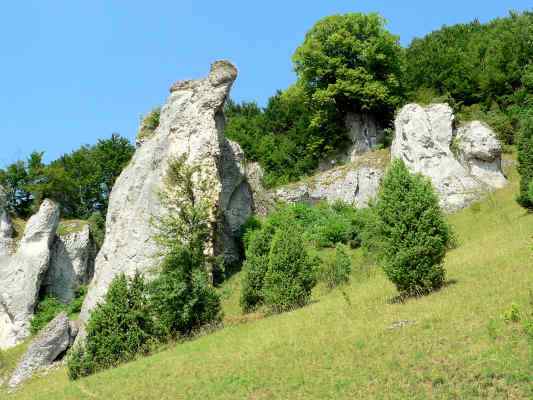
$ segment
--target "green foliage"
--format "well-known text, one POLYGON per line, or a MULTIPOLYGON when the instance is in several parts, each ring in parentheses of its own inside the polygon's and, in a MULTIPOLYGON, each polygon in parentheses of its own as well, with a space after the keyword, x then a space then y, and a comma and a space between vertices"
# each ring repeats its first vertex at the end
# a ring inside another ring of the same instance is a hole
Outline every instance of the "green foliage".
POLYGON ((33 316, 30 322, 30 332, 35 335, 59 314, 65 310, 69 316, 77 315, 81 310, 82 305, 87 292, 86 286, 80 286, 77 290, 74 298, 68 305, 61 302, 56 298, 52 296, 45 296, 37 305, 33 316))
POLYGON ((90 228, 91 235, 96 245, 97 249, 100 249, 103 244, 105 236, 105 219, 99 211, 97 211, 92 213, 88 220, 90 228))
POLYGON ((227 103, 225 110, 227 121, 225 132, 227 136, 241 145, 248 159, 259 162, 265 171, 264 184, 268 187, 288 183, 314 171, 323 157, 345 147, 347 143, 345 120, 346 113, 362 111, 379 115, 386 123, 390 118, 395 107, 400 104, 401 94, 400 78, 401 70, 401 51, 397 38, 384 30, 384 20, 376 14, 348 14, 329 17, 318 22, 306 36, 304 43, 296 50, 293 59, 298 78, 297 82, 284 91, 278 91, 263 110, 254 103, 237 104, 231 101, 227 103))
POLYGON ((349 282, 351 271, 351 265, 352 263, 350 258, 346 251, 346 247, 341 244, 337 244, 335 252, 335 256, 333 260, 329 260, 323 265, 321 273, 321 280, 325 283, 327 287, 331 289, 349 282))
POLYGON ((161 108, 157 107, 151 111, 142 119, 140 128, 137 134, 137 140, 141 141, 152 137, 160 122, 160 116, 161 108))
POLYGON ((47 296, 37 304, 34 315, 31 320, 30 325, 30 331, 32 334, 36 334, 42 329, 60 313, 66 310, 66 306, 57 299, 58 298, 47 296))
POLYGON ((165 181, 165 190, 161 193, 162 201, 168 212, 155 223, 159 233, 156 238, 161 248, 163 258, 159 274, 150 286, 150 298, 158 329, 164 337, 174 337, 186 335, 203 326, 217 323, 221 316, 220 299, 214 288, 209 282, 208 273, 216 262, 206 256, 206 248, 210 238, 210 225, 209 221, 210 203, 208 192, 211 180, 203 176, 199 166, 190 166, 185 163, 185 156, 170 162, 165 181))
POLYGON ((518 145, 518 170, 520 174, 520 190, 518 198, 518 202, 524 207, 531 209, 533 209, 533 109, 522 119, 518 145))
POLYGON ((200 260, 187 247, 177 246, 172 252, 167 254, 163 260, 161 272, 150 286, 150 299, 156 320, 157 327, 163 337, 169 337, 173 338, 190 334, 194 330, 206 325, 214 324, 220 321, 221 315, 220 299, 214 288, 209 282, 204 263, 200 260))
POLYGON ((274 236, 268 258, 268 268, 264 277, 263 294, 265 304, 272 312, 281 312, 290 310, 307 304, 310 298, 312 289, 316 283, 315 274, 316 262, 310 258, 298 233, 297 226, 288 225, 278 230, 274 236))
POLYGON ((533 57, 533 12, 511 13, 507 18, 499 18, 483 25, 477 20, 470 23, 447 26, 431 33, 422 38, 414 39, 406 51, 404 76, 410 100, 417 101, 422 99, 434 101, 439 98, 448 102, 463 114, 462 119, 481 119, 493 127, 505 143, 512 144, 515 140, 514 135, 521 110, 531 106, 532 71, 531 64, 533 57))
MULTIPOLYGON (((353 249, 361 244, 361 234, 364 221, 361 211, 341 202, 331 205, 320 203, 314 206, 301 203, 286 205, 278 205, 277 209, 266 217, 264 221, 250 223, 250 228, 245 231, 244 239, 246 259, 243 268, 244 273, 241 285, 241 296, 240 303, 243 311, 248 312, 265 303, 265 277, 269 268, 274 236, 281 230, 294 229, 297 234, 293 233, 304 246, 313 246, 317 248, 328 247, 334 247, 340 243, 349 244, 353 249)), ((339 255, 339 263, 343 255, 339 255)))
MULTIPOLYGON (((389 113, 401 102, 401 50, 398 37, 391 34, 385 29, 385 20, 378 14, 349 13, 349 14, 329 16, 318 21, 306 35, 304 42, 296 51, 293 57, 296 73, 314 101, 319 104, 318 110, 323 111, 332 105, 340 111, 359 111, 375 113, 381 115, 389 113)), ((319 112, 313 116, 315 124, 321 117, 319 112)))
POLYGON ((133 359, 149 351, 157 333, 153 321, 147 295, 146 284, 141 275, 137 274, 131 279, 122 274, 115 278, 111 284, 103 302, 98 305, 92 312, 86 328, 86 337, 84 343, 72 351, 67 361, 67 365, 69 377, 74 380, 133 359))
POLYGON ((0 171, 0 184, 6 189, 8 197, 8 209, 17 216, 24 218, 34 212, 44 198, 51 198, 60 204, 63 218, 88 218, 94 211, 99 211, 105 215, 110 193, 114 182, 133 154, 134 148, 127 139, 121 137, 117 134, 113 134, 110 139, 100 140, 93 146, 83 146, 79 149, 63 156, 47 165, 43 161, 43 153, 35 152, 25 161, 19 161, 0 171))
POLYGON ((395 160, 383 180, 376 204, 373 210, 377 224, 374 229, 374 233, 377 237, 375 242, 381 263, 387 276, 396 286, 399 291, 404 294, 417 294, 426 293, 443 285, 445 277, 443 261, 450 238, 450 230, 439 207, 438 200, 430 182, 420 175, 411 175, 401 160, 395 160))

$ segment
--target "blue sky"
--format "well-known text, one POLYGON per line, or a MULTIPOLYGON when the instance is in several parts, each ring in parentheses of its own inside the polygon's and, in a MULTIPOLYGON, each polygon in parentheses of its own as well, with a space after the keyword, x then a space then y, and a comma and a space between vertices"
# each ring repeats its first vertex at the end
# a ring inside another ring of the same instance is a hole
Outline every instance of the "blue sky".
POLYGON ((262 104, 278 89, 286 87, 295 80, 290 56, 303 39, 305 33, 319 18, 336 13, 377 11, 387 18, 390 30, 401 37, 402 44, 407 45, 413 37, 421 36, 444 25, 470 21, 475 18, 485 21, 507 14, 509 9, 522 10, 533 8, 530 0, 480 0, 435 2, 424 0, 364 0, 272 0, 268 1, 234 0, 144 0, 26 0, 22 1, 2 1, 0 9, 0 167, 28 155, 33 150, 45 151, 46 159, 50 160, 83 144, 93 143, 115 131, 133 140, 139 121, 140 115, 165 101, 169 87, 174 80, 200 77, 206 74, 212 61, 223 58, 232 60, 241 71, 231 96, 238 100, 256 100, 262 104))

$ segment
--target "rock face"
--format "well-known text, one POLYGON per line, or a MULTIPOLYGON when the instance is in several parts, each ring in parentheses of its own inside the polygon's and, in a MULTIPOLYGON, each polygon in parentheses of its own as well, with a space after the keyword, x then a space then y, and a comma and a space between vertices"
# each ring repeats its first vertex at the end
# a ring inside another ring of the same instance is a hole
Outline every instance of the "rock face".
POLYGON ((376 196, 387 163, 388 155, 385 151, 369 152, 359 157, 357 162, 344 165, 318 174, 299 182, 278 188, 271 194, 275 200, 291 203, 301 202, 314 203, 321 201, 326 201, 332 203, 336 201, 342 201, 359 208, 367 206, 369 201, 376 196))
POLYGON ((246 164, 246 172, 247 180, 251 188, 253 195, 253 211, 259 215, 265 216, 275 203, 271 193, 264 187, 262 183, 264 172, 258 162, 251 162, 246 164))
POLYGON ((0 348, 7 348, 15 345, 29 335, 29 325, 38 297, 42 281, 49 264, 50 250, 59 220, 59 207, 50 200, 44 200, 37 214, 31 217, 26 226, 24 235, 15 254, 0 271, 0 348))
POLYGON ((27 351, 18 365, 10 379, 8 385, 13 388, 31 377, 34 373, 43 368, 51 365, 59 356, 65 352, 72 343, 76 332, 72 327, 66 313, 63 312, 50 322, 31 343, 27 351))
POLYGON ((13 233, 13 227, 9 216, 6 207, 6 199, 4 189, 0 186, 0 269, 3 262, 2 259, 11 254, 13 246, 13 241, 12 237, 13 233))
POLYGON ((452 109, 446 104, 434 104, 427 107, 422 107, 416 104, 408 104, 402 108, 395 120, 395 136, 391 150, 392 158, 401 158, 412 172, 420 173, 430 178, 440 197, 440 204, 445 211, 452 212, 465 207, 482 196, 485 192, 503 186, 506 181, 500 169, 500 161, 501 148, 494 134, 490 129, 478 122, 471 123, 458 131, 454 131, 454 117, 452 109), (452 152, 452 148, 457 152, 457 156, 452 152))
POLYGON ((459 160, 468 170, 470 174, 480 181, 491 187, 498 188, 505 186, 507 182, 502 173, 501 153, 502 151, 501 145, 493 131, 488 126, 481 122, 477 121, 473 121, 463 126, 458 128, 456 138, 459 160))
POLYGON ((49 295, 56 297, 62 302, 66 304, 72 301, 78 288, 82 285, 88 284, 92 278, 94 271, 94 262, 96 250, 95 245, 91 238, 89 225, 84 225, 81 231, 56 236, 51 251, 50 264, 43 283, 44 292, 49 295))
POLYGON ((345 124, 347 131, 347 137, 349 141, 349 145, 345 150, 323 160, 319 166, 319 171, 325 171, 335 167, 339 164, 352 163, 356 161, 363 154, 376 148, 384 139, 384 129, 380 126, 379 122, 374 115, 363 113, 348 113, 345 120, 345 124))
POLYGON ((117 180, 112 191, 107 218, 105 241, 96 259, 95 274, 82 309, 81 320, 86 321, 92 308, 101 300, 114 277, 121 273, 132 274, 136 271, 147 272, 157 264, 158 249, 153 239, 155 233, 151 221, 164 213, 158 192, 163 188, 163 179, 170 160, 185 155, 188 163, 200 166, 204 175, 212 179, 211 191, 208 195, 214 204, 213 215, 218 218, 210 247, 215 254, 223 254, 229 263, 241 256, 237 252, 234 234, 251 213, 252 207, 250 186, 244 181, 241 149, 228 142, 223 135, 224 121, 223 106, 237 74, 236 68, 227 61, 214 62, 207 78, 193 81, 179 81, 170 88, 171 94, 161 111, 159 125, 152 137, 146 139, 137 150, 133 158, 117 180))

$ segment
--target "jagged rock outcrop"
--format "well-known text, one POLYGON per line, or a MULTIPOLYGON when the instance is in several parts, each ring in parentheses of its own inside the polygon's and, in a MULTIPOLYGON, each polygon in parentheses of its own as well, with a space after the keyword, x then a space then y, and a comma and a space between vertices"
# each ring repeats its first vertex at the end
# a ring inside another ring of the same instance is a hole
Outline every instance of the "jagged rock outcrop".
POLYGON ((89 224, 85 224, 79 231, 56 236, 52 246, 49 267, 42 285, 44 293, 55 297, 65 304, 71 302, 80 286, 88 284, 93 276, 94 270, 94 261, 96 254, 96 247, 91 237, 89 224))
POLYGON ((379 144, 383 142, 384 136, 384 130, 377 119, 373 114, 361 113, 348 113, 345 120, 346 132, 349 144, 347 148, 323 160, 319 165, 319 171, 325 171, 342 164, 356 162, 361 155, 376 148, 379 144))
POLYGON ((15 387, 32 376, 36 372, 51 365, 61 355, 66 351, 73 342, 77 331, 68 319, 67 314, 63 312, 53 319, 39 334, 31 343, 28 349, 22 359, 17 366, 8 383, 11 388, 15 387))
POLYGON ((17 251, 0 270, 0 348, 7 348, 15 345, 29 335, 29 325, 38 297, 42 281, 49 264, 50 250, 59 220, 59 208, 53 201, 45 200, 36 214, 30 218, 26 226, 25 232, 17 251))
POLYGON ((13 226, 11 220, 7 211, 6 196, 4 189, 0 186, 0 269, 2 265, 6 256, 10 255, 12 251, 14 243, 12 238, 13 234, 13 226))
POLYGON ((454 128, 454 116, 451 107, 446 104, 435 104, 425 107, 415 104, 408 104, 402 108, 395 120, 395 135, 391 150, 392 158, 401 158, 412 172, 420 173, 430 178, 440 197, 440 204, 445 211, 452 212, 465 207, 482 196, 485 192, 505 185, 505 179, 500 169, 501 148, 493 132, 486 127, 480 129, 480 123, 472 123, 456 132, 454 128), (484 172, 492 168, 491 175, 484 172), (458 151, 457 157, 453 151, 458 151))
POLYGON ((502 166, 501 157, 502 149, 501 144, 494 133, 489 126, 479 121, 473 121, 463 126, 458 128, 455 139, 459 161, 466 167, 470 174, 480 181, 493 188, 500 188, 506 185, 507 181, 502 173, 502 166))
POLYGON ((114 277, 121 273, 132 274, 137 270, 143 272, 150 271, 157 263, 158 249, 153 239, 155 232, 151 221, 165 212, 158 193, 163 187, 163 178, 170 160, 185 155, 188 163, 200 166, 204 175, 212 179, 209 196, 214 205, 213 213, 218 219, 210 247, 214 253, 223 254, 229 263, 241 256, 237 252, 234 234, 251 213, 251 191, 243 175, 240 159, 242 152, 237 146, 228 142, 223 135, 224 121, 223 106, 237 74, 236 68, 228 62, 220 61, 213 64, 208 77, 204 79, 178 82, 171 87, 171 94, 161 110, 159 125, 152 136, 146 139, 138 148, 132 159, 115 183, 110 199, 106 225, 106 237, 95 263, 95 274, 83 306, 81 320, 86 321, 92 308, 101 300, 114 277))
POLYGON ((274 200, 291 203, 300 202, 313 203, 324 201, 332 203, 336 201, 342 201, 360 208, 367 206, 369 201, 376 196, 382 178, 388 161, 388 153, 383 150, 366 153, 358 157, 357 162, 348 164, 320 173, 296 183, 288 185, 275 189, 271 195, 274 200))

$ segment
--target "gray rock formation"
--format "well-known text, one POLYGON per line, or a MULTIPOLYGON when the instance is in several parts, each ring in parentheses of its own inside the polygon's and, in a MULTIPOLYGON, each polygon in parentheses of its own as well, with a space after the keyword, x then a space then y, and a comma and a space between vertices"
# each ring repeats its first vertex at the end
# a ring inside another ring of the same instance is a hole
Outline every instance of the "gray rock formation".
POLYGON ((95 245, 91 238, 89 225, 84 225, 80 231, 56 236, 52 247, 49 267, 43 282, 43 289, 46 294, 56 297, 62 302, 66 304, 70 302, 74 299, 76 291, 82 285, 88 284, 92 278, 94 271, 94 262, 96 250, 95 245))
POLYGON ((50 250, 59 220, 59 207, 50 200, 44 200, 37 214, 31 217, 26 226, 25 232, 17 251, 0 270, 0 348, 6 348, 14 346, 29 335, 29 325, 38 297, 42 281, 49 264, 50 250))
POLYGON ((385 151, 368 152, 359 157, 357 162, 348 164, 317 174, 302 181, 284 186, 275 190, 271 195, 275 200, 291 203, 299 202, 314 203, 321 201, 326 201, 332 203, 336 201, 342 201, 360 208, 367 206, 369 201, 376 196, 387 163, 388 155, 384 156, 385 151))
POLYGON ((264 171, 258 162, 251 162, 246 164, 246 174, 247 180, 251 188, 253 195, 253 209, 256 214, 265 216, 275 203, 271 193, 264 187, 262 182, 264 174, 264 171))
POLYGON ((380 126, 379 122, 374 115, 362 113, 348 113, 345 122, 349 144, 347 148, 340 152, 323 160, 319 165, 319 171, 325 171, 337 167, 339 164, 352 163, 356 161, 360 155, 376 148, 384 140, 384 129, 380 126))
POLYGON ((214 253, 223 254, 229 262, 239 257, 233 235, 240 225, 251 213, 250 186, 244 181, 240 159, 242 152, 236 146, 229 143, 223 135, 224 120, 223 106, 237 73, 236 68, 227 61, 214 62, 207 78, 193 81, 179 81, 172 86, 170 96, 161 110, 159 125, 152 137, 147 138, 137 150, 131 161, 116 181, 110 199, 106 225, 106 237, 95 263, 95 274, 82 309, 81 320, 86 321, 92 308, 102 299, 114 277, 121 273, 132 274, 137 270, 143 272, 150 271, 157 263, 158 249, 153 239, 155 233, 151 221, 164 213, 159 194, 163 187, 163 180, 169 161, 183 155, 187 156, 186 162, 201 166, 203 175, 213 180, 208 195, 214 204, 213 216, 222 216, 222 221, 218 220, 210 247, 214 253))
POLYGON ((67 350, 72 343, 76 332, 72 327, 66 313, 64 311, 51 321, 39 334, 31 343, 28 349, 20 362, 17 366, 7 385, 12 388, 17 386, 24 381, 28 379, 36 372, 51 365, 61 355, 67 350))
POLYGON ((501 159, 502 147, 494 132, 485 124, 479 121, 473 121, 463 126, 458 128, 455 140, 458 152, 457 153, 459 160, 476 179, 493 188, 500 188, 506 185, 507 181, 502 173, 502 164, 501 159))
POLYGON ((506 184, 498 164, 500 149, 493 133, 488 129, 478 129, 478 123, 468 125, 458 133, 454 131, 454 117, 452 109, 446 104, 434 104, 427 107, 423 107, 416 104, 408 104, 402 108, 395 120, 395 136, 391 150, 392 158, 401 158, 412 172, 420 173, 430 178, 440 197, 440 204, 445 211, 452 212, 465 207, 488 191, 506 184), (489 163, 494 169, 494 175, 490 178, 485 174, 485 180, 478 178, 482 175, 479 169, 490 169, 487 165, 480 166, 477 160, 489 163), (458 152, 463 154, 461 163, 456 155, 452 151, 453 147, 457 147, 458 152), (454 145, 458 141, 465 144, 454 145), (489 158, 488 153, 492 154, 489 158))
POLYGON ((0 186, 0 269, 5 259, 5 257, 10 255, 12 251, 14 243, 12 238, 13 234, 13 226, 11 220, 7 211, 6 196, 4 189, 0 186))

